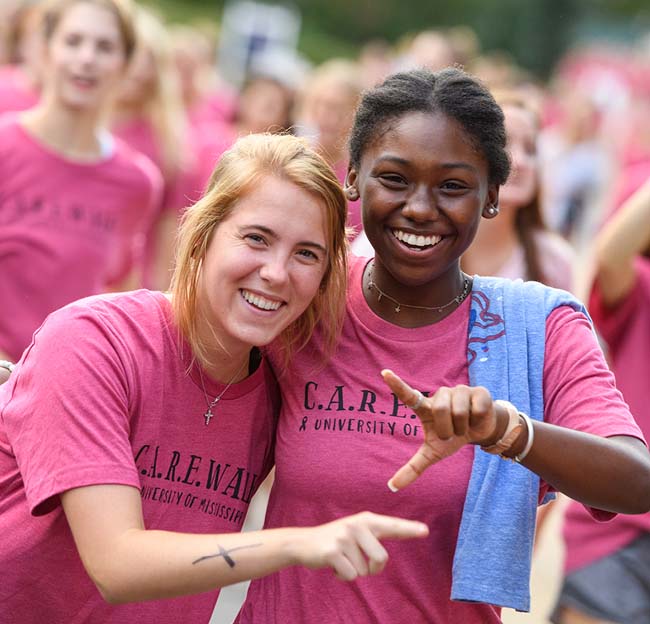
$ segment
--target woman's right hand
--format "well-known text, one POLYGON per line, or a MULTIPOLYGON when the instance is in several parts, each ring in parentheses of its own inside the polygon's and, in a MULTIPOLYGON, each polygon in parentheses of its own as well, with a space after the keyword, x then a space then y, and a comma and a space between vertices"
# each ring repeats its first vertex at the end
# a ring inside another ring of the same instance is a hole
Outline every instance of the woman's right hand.
POLYGON ((388 553, 379 540, 386 539, 406 539, 427 537, 429 530, 424 523, 368 512, 362 512, 355 515, 345 517, 317 527, 301 529, 301 538, 295 543, 297 563, 313 569, 331 567, 340 580, 351 581, 358 577, 382 572, 388 560, 388 553))

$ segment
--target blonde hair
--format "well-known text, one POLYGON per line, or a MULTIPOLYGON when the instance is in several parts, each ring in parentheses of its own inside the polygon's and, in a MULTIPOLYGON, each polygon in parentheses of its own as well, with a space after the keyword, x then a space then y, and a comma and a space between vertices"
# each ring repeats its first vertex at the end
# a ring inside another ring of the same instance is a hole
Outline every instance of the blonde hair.
POLYGON ((347 241, 345 227, 347 212, 346 200, 336 176, 325 160, 309 147, 306 140, 287 135, 254 134, 239 139, 220 159, 210 179, 207 190, 202 198, 185 212, 179 231, 175 266, 171 284, 173 307, 176 321, 182 333, 192 348, 194 356, 202 365, 211 364, 207 349, 200 342, 197 323, 199 286, 203 262, 214 231, 219 225, 236 207, 238 201, 253 189, 263 176, 272 176, 291 182, 323 201, 327 227, 327 267, 318 292, 303 314, 280 334, 279 341, 284 367, 288 365, 291 355, 306 344, 317 324, 321 323, 327 354, 334 350, 343 319, 347 281, 347 241))
POLYGON ((173 178, 181 172, 189 155, 185 145, 188 124, 174 58, 170 35, 163 21, 151 10, 138 6, 135 12, 135 27, 137 38, 137 47, 146 50, 151 56, 154 69, 153 91, 143 105, 143 112, 150 121, 161 153, 161 167, 166 178, 173 178))
POLYGON ((47 0, 41 9, 42 30, 45 42, 49 41, 67 10, 74 5, 84 2, 105 8, 112 12, 117 20, 124 47, 125 57, 127 61, 131 58, 135 48, 136 40, 133 5, 130 0, 47 0))

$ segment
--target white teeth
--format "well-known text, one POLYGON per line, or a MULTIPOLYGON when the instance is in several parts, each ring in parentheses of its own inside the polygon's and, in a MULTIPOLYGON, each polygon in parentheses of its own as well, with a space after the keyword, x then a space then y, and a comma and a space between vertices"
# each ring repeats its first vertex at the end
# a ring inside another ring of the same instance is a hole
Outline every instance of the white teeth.
POLYGON ((391 230, 393 235, 399 240, 411 246, 424 247, 435 245, 440 241, 442 237, 433 235, 430 236, 416 235, 399 230, 391 230))
POLYGON ((265 298, 259 295, 256 295, 246 290, 242 290, 241 292, 244 299, 249 303, 261 309, 266 310, 277 310, 281 306, 281 302, 277 301, 273 301, 265 298))

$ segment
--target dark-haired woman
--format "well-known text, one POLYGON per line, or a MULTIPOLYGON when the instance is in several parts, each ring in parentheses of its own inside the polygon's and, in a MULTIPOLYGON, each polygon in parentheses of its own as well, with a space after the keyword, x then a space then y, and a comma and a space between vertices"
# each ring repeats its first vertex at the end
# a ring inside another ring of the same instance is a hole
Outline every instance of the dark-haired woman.
POLYGON ((336 354, 326 367, 319 366, 325 348, 317 334, 280 379, 284 403, 276 439, 276 475, 265 526, 306 525, 366 507, 427 522, 431 535, 423 542, 385 545, 391 559, 382 575, 342 585, 330 573, 288 569, 252 584, 238 623, 421 622, 480 624, 500 622, 500 606, 528 610, 530 562, 537 504, 556 489, 588 505, 596 516, 610 517, 612 512, 642 513, 650 509, 650 460, 641 435, 618 391, 603 359, 583 307, 567 293, 530 282, 468 276, 460 270, 460 258, 472 242, 481 218, 496 218, 499 189, 509 175, 503 113, 490 94, 477 81, 457 69, 438 72, 414 71, 394 75, 362 97, 352 131, 347 197, 361 198, 364 229, 376 253, 373 260, 357 258, 351 261, 346 320, 336 354), (388 482, 388 476, 412 457, 388 482))

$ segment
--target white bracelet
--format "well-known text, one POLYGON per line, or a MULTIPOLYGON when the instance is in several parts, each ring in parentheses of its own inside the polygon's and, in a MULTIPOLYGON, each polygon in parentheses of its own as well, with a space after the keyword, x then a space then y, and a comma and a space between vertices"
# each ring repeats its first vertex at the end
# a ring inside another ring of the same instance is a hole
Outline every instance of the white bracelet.
POLYGON ((16 365, 11 362, 6 360, 1 360, 0 358, 0 368, 4 368, 10 372, 10 373, 14 371, 15 366, 16 365))
POLYGON ((526 426, 528 438, 525 446, 523 450, 517 455, 511 458, 517 463, 521 463, 529 453, 532 447, 534 439, 534 430, 533 423, 531 419, 528 415, 523 412, 519 412, 519 416, 523 419, 526 426))

